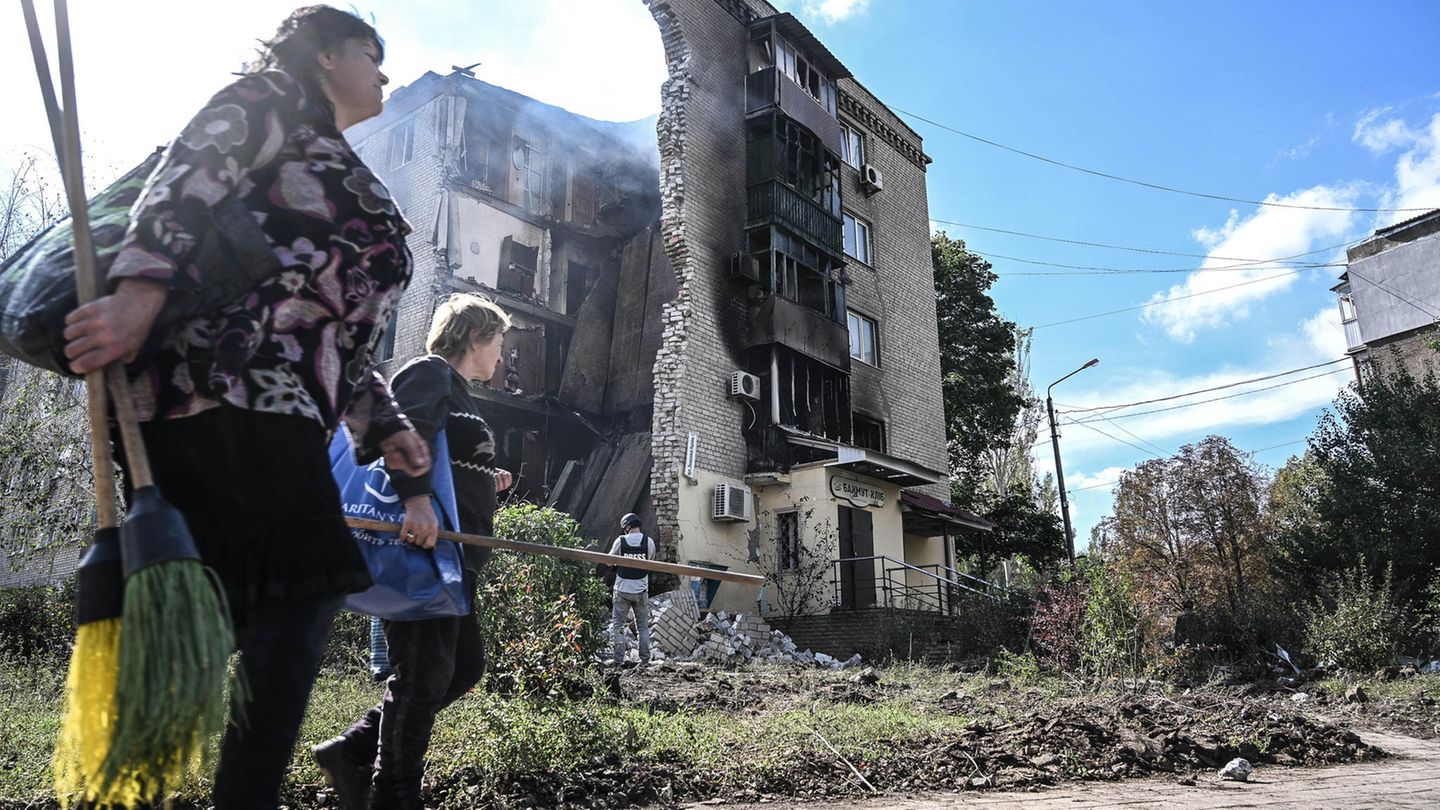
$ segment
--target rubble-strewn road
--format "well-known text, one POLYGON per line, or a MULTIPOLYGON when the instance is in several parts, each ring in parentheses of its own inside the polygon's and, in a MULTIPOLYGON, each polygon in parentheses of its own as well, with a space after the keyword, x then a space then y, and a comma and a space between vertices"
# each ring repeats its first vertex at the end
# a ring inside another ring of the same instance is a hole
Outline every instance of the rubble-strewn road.
MULTIPOLYGON (((1384 748, 1393 755, 1390 759, 1319 768, 1259 767, 1249 783, 1222 782, 1212 773, 1192 786, 1179 783, 1174 777, 1136 779, 1117 782, 1068 783, 1055 788, 1027 791, 989 791, 825 803, 827 808, 854 810, 912 810, 941 807, 1023 808, 1027 810, 1083 810, 1114 807, 1213 808, 1386 808, 1440 808, 1440 742, 1380 732, 1363 732, 1364 742, 1384 748)), ((782 803, 764 804, 766 810, 800 810, 813 805, 782 803)))

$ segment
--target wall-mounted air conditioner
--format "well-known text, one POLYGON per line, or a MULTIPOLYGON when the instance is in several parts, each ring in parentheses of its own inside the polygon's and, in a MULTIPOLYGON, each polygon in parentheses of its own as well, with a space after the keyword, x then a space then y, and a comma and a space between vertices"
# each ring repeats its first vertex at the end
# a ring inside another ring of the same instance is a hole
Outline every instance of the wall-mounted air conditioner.
POLYGON ((868 194, 873 194, 883 190, 883 174, 872 164, 867 163, 862 165, 861 170, 861 185, 863 190, 868 194))
POLYGON ((722 483, 715 486, 712 519, 718 521, 743 521, 747 522, 751 520, 751 511, 752 497, 750 489, 742 485, 727 483, 722 483))
POLYGON ((731 374, 729 389, 729 396, 745 398, 757 402, 761 396, 760 380, 756 375, 741 371, 736 371, 731 374))
POLYGON ((732 254, 730 262, 730 274, 732 278, 745 280, 752 283, 758 283, 760 279, 760 268, 758 260, 750 254, 737 252, 732 254))

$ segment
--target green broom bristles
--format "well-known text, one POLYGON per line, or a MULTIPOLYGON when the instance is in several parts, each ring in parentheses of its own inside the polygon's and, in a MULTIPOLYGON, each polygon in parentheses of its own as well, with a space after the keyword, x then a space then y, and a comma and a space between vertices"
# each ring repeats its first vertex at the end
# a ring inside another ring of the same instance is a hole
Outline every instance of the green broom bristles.
POLYGON ((133 573, 126 581, 116 694, 117 722, 101 772, 101 794, 117 780, 140 779, 147 800, 152 800, 205 771, 214 759, 215 742, 226 721, 226 688, 234 636, 226 603, 209 570, 194 559, 158 562, 133 573))

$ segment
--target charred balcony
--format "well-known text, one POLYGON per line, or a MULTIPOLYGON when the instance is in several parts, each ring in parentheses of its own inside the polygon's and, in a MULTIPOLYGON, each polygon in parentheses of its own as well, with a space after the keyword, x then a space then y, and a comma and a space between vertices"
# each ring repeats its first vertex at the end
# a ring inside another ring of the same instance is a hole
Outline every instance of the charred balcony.
POLYGON ((840 258, 843 252, 839 158, 810 131, 782 114, 763 114, 747 119, 747 228, 775 225, 789 230, 829 255, 840 258))

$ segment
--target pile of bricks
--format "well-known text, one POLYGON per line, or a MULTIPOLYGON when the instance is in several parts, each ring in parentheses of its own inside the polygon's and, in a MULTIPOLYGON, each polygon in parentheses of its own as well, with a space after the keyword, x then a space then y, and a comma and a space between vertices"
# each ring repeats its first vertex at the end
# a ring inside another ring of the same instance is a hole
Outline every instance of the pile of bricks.
MULTIPOLYGON (((845 662, 824 654, 799 649, 793 640, 779 630, 774 630, 757 614, 738 614, 733 617, 725 612, 710 613, 701 619, 694 592, 686 587, 651 598, 651 656, 653 660, 706 661, 726 665, 739 665, 752 662, 795 663, 838 669, 858 664, 862 658, 857 654, 845 662)), ((638 640, 628 627, 624 630, 627 659, 638 660, 638 640)))

